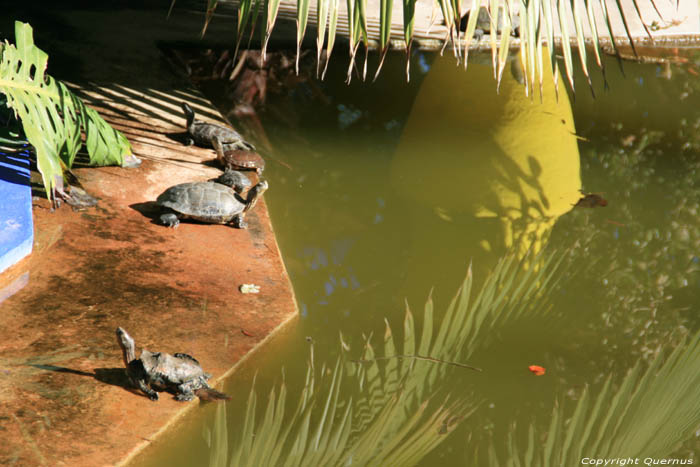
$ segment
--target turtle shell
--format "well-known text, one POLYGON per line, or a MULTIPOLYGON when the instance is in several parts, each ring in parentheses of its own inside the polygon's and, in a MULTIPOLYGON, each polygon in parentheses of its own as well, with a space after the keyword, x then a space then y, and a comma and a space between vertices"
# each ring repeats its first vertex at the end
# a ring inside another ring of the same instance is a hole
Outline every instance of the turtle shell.
POLYGON ((144 370, 150 379, 151 383, 163 389, 167 389, 184 383, 191 382, 194 384, 195 388, 204 386, 211 375, 204 372, 197 360, 187 354, 177 353, 173 355, 159 352, 154 353, 144 349, 140 357, 144 370))
POLYGON ((257 152, 248 150, 234 149, 230 149, 226 143, 222 146, 224 150, 223 155, 224 160, 223 163, 226 167, 233 169, 254 170, 260 173, 265 169, 265 161, 257 152))
POLYGON ((245 203, 237 197, 231 188, 217 183, 209 182, 196 182, 179 184, 169 188, 157 198, 157 204, 170 209, 186 217, 204 222, 225 224, 231 221, 235 216, 243 211, 245 203))

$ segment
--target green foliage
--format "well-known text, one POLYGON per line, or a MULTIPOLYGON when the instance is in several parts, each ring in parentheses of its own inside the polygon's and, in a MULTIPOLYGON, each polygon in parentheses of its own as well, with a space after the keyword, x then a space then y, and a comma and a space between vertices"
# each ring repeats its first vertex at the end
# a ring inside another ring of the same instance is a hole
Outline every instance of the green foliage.
MULTIPOLYGON (((531 93, 537 81, 542 93, 542 81, 546 70, 542 57, 545 44, 550 44, 549 53, 554 79, 558 90, 558 66, 554 46, 554 31, 560 31, 561 47, 568 84, 574 90, 572 44, 577 47, 581 68, 592 90, 591 80, 587 67, 587 45, 591 45, 605 80, 605 72, 600 57, 600 38, 596 16, 604 18, 605 32, 612 40, 612 49, 617 54, 617 46, 610 19, 611 14, 622 17, 626 37, 637 54, 630 30, 628 14, 619 0, 609 5, 605 1, 584 0, 586 8, 583 12, 578 2, 558 0, 554 7, 549 0, 520 1, 476 0, 464 3, 454 0, 436 0, 448 29, 443 49, 450 43, 456 59, 462 60, 462 46, 465 69, 467 65, 468 51, 474 40, 478 14, 470 14, 465 34, 459 31, 460 18, 467 12, 461 9, 468 5, 471 11, 478 11, 481 4, 488 9, 491 19, 491 32, 498 29, 498 12, 503 10, 503 26, 498 34, 489 34, 495 76, 500 84, 514 37, 510 35, 517 15, 520 22, 520 54, 526 92, 531 93), (585 23, 590 31, 589 43, 584 35, 585 23), (569 33, 569 21, 575 25, 575 34, 569 33)), ((368 47, 368 14, 366 0, 347 0, 350 63, 348 69, 348 82, 353 68, 360 40, 368 47)), ((280 0, 240 0, 239 5, 238 38, 239 43, 253 2, 266 5, 268 17, 262 50, 266 49, 279 9, 280 0)), ((393 1, 379 0, 379 43, 381 55, 375 75, 375 80, 382 67, 386 53, 391 43, 391 33, 393 1)), ((406 73, 409 78, 408 59, 412 45, 415 22, 416 0, 402 0, 404 48, 408 51, 406 73)), ((309 16, 310 1, 297 0, 297 63, 309 16)), ((328 15, 328 0, 318 0, 317 7, 318 34, 317 43, 317 60, 320 61, 328 15)), ((334 44, 337 7, 331 6, 331 24, 326 56, 330 57, 334 44)), ((208 0, 204 31, 219 0, 208 0)), ((635 14, 641 19, 639 1, 633 3, 635 14)), ((367 54, 361 74, 365 79, 367 70, 367 54)), ((648 27, 641 21, 649 35, 648 27)))
POLYGON ((61 181, 64 167, 70 168, 79 149, 85 144, 92 165, 122 164, 125 157, 131 153, 130 142, 119 132, 111 128, 94 110, 89 108, 61 82, 54 79, 45 73, 49 56, 34 45, 31 25, 17 21, 15 25, 15 36, 16 46, 8 43, 1 44, 0 79, 0 91, 7 97, 7 104, 21 122, 27 139, 36 151, 38 167, 42 175, 47 194, 51 199, 57 186, 61 181))

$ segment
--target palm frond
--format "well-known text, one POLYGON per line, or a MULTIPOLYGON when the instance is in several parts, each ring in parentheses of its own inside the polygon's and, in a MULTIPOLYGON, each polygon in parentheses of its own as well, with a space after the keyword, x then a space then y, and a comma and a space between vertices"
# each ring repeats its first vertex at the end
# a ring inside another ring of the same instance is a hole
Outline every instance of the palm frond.
MULTIPOLYGON (((605 381, 597 396, 592 396, 590 387, 584 390, 571 417, 565 421, 564 406, 555 405, 544 445, 535 445, 533 440, 541 438, 533 424, 528 429, 528 447, 524 452, 516 445, 516 427, 512 428, 506 447, 507 454, 516 464, 526 466, 555 465, 576 465, 585 454, 598 458, 663 458, 672 454, 679 444, 693 436, 700 423, 700 400, 697 396, 697 389, 700 385, 700 332, 684 340, 666 359, 660 351, 648 368, 643 369, 643 363, 637 363, 624 377, 617 390, 614 389, 612 376, 605 381)), ((490 465, 500 465, 493 449, 490 459, 490 465)))
POLYGON ((330 9, 328 16, 328 39, 326 49, 326 60, 321 78, 324 79, 333 49, 335 42, 339 10, 338 12, 339 0, 328 0, 331 2, 330 9))
MULTIPOLYGON (((392 419, 395 426, 400 427, 406 422, 410 409, 436 391, 447 376, 447 369, 451 366, 439 362, 454 362, 464 364, 480 345, 486 342, 485 336, 489 330, 508 320, 516 319, 527 311, 529 316, 546 310, 548 302, 545 291, 554 285, 558 268, 563 256, 555 253, 528 254, 519 262, 514 255, 506 256, 498 263, 479 291, 476 297, 472 299, 473 277, 470 266, 465 280, 448 307, 437 330, 433 329, 434 317, 433 302, 430 296, 425 304, 423 314, 423 328, 417 341, 418 334, 412 312, 407 305, 403 325, 404 334, 399 348, 390 326, 386 323, 383 345, 383 354, 378 357, 371 343, 371 336, 366 339, 361 359, 350 363, 349 373, 354 374, 361 392, 355 403, 357 422, 353 427, 353 437, 363 433, 375 413, 388 402, 391 395, 399 391, 404 395, 401 401, 406 404, 403 414, 392 419), (430 357, 413 359, 409 356, 430 357)), ((346 360, 351 360, 346 349, 346 360)), ((478 404, 472 404, 471 409, 478 404)))
POLYGON ((92 165, 122 165, 125 157, 131 153, 131 147, 127 139, 118 131, 110 127, 94 110, 89 108, 61 82, 46 74, 48 55, 34 45, 31 25, 17 21, 15 25, 15 36, 16 46, 6 42, 1 45, 0 78, 0 91, 7 97, 7 106, 13 109, 17 118, 21 121, 26 138, 36 151, 38 168, 41 173, 48 198, 53 198, 55 188, 61 184, 64 166, 70 168, 80 147, 85 144, 92 165), (81 133, 85 135, 84 142, 81 133))
POLYGON ((287 388, 283 381, 278 393, 271 389, 262 419, 257 419, 257 396, 254 384, 249 395, 246 412, 242 423, 237 423, 238 431, 230 438, 225 404, 218 405, 212 430, 206 432, 210 452, 210 467, 275 465, 296 466, 316 465, 333 466, 350 465, 386 465, 398 458, 406 460, 399 465, 415 463, 433 449, 467 416, 464 402, 446 402, 434 409, 428 401, 423 402, 399 427, 393 421, 402 416, 405 408, 404 394, 400 391, 388 397, 383 405, 379 406, 361 435, 351 439, 351 429, 356 419, 353 412, 353 399, 341 399, 341 389, 347 377, 342 360, 337 360, 332 372, 321 367, 320 380, 310 359, 306 382, 294 412, 291 416, 286 413, 287 388), (233 446, 229 454, 229 443, 233 446))
POLYGON ((297 466, 314 465, 413 465, 434 449, 479 406, 462 393, 458 398, 438 395, 445 377, 445 366, 437 362, 438 358, 464 360, 482 343, 488 329, 507 319, 514 319, 525 312, 536 313, 546 307, 546 288, 551 286, 559 264, 559 256, 553 253, 541 253, 518 260, 515 254, 501 260, 473 298, 473 278, 470 267, 466 278, 435 330, 434 306, 431 297, 426 301, 423 312, 423 330, 417 330, 411 310, 407 307, 403 324, 403 335, 398 338, 387 321, 379 355, 373 347, 371 335, 365 338, 361 364, 350 362, 350 347, 340 338, 341 354, 332 368, 316 368, 313 343, 310 350, 305 382, 294 411, 289 411, 286 402, 288 395, 285 382, 277 389, 271 390, 261 419, 254 382, 249 395, 246 412, 241 422, 227 425, 225 405, 218 406, 213 429, 205 438, 209 440, 211 451, 227 453, 225 461, 220 454, 210 453, 210 467, 273 465, 297 466), (407 356, 418 354, 426 355, 429 359, 395 358, 400 351, 407 356))
MULTIPOLYGON (((572 46, 577 48, 583 73, 593 90, 588 67, 586 46, 592 45, 597 64, 605 75, 600 55, 601 33, 609 38, 613 51, 617 56, 619 37, 612 31, 611 16, 620 17, 624 35, 623 40, 628 42, 636 54, 636 48, 630 15, 642 19, 643 2, 648 1, 660 18, 661 12, 654 0, 633 0, 629 6, 618 0, 609 4, 603 1, 585 0, 552 1, 548 0, 474 0, 465 4, 456 0, 435 0, 442 14, 446 30, 442 51, 449 45, 458 61, 464 57, 466 68, 469 50, 473 45, 479 8, 483 6, 487 7, 491 18, 490 42, 495 80, 499 80, 503 73, 505 60, 516 42, 520 48, 526 94, 539 82, 540 86, 545 74, 551 73, 557 84, 559 68, 556 62, 555 48, 559 47, 564 58, 563 64, 569 86, 573 89, 573 69, 572 46), (469 9, 466 31, 462 34, 458 28, 465 7, 469 9), (546 45, 551 67, 543 66, 542 52, 546 45), (516 16, 519 20, 520 37, 516 40, 510 33, 515 29, 516 16), (602 17, 605 26, 602 32, 595 20, 602 17), (585 1, 585 9, 580 6, 579 1, 585 1)), ((360 40, 367 49, 369 40, 375 40, 379 43, 380 57, 375 79, 379 74, 392 38, 392 19, 393 1, 383 0, 378 1, 379 11, 367 11, 367 0, 347 0, 346 15, 349 50, 348 82, 356 65, 355 60, 360 40), (372 30, 367 29, 371 22, 372 30)), ((402 0, 403 14, 403 45, 407 52, 406 76, 411 77, 408 63, 416 25, 415 20, 416 0, 402 0)), ((317 21, 317 61, 321 60, 326 25, 332 22, 333 0, 317 0, 316 15, 310 16, 317 21)), ((310 4, 309 0, 297 0, 297 42, 298 54, 309 18, 310 4)), ((267 20, 263 51, 265 50, 274 27, 281 0, 267 0, 267 20)), ((209 22, 218 0, 208 0, 204 30, 209 22)), ((332 54, 334 27, 329 27, 329 39, 326 45, 327 58, 332 54)), ((250 9, 251 0, 239 0, 239 9, 250 9)), ((641 24, 647 36, 653 40, 648 25, 642 20, 641 24)), ((366 57, 361 73, 364 79, 367 69, 366 57)))

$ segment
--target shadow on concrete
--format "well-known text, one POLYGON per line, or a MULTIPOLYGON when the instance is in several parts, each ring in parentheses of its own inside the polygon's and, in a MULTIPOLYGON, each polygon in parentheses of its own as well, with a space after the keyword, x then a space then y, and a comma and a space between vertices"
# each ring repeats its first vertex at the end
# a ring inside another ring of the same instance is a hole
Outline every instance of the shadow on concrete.
POLYGON ((185 127, 185 117, 181 108, 182 102, 187 102, 195 107, 197 118, 204 117, 223 123, 221 116, 211 110, 205 110, 208 106, 205 99, 192 93, 177 92, 170 93, 154 90, 145 86, 135 86, 131 87, 122 84, 108 83, 85 83, 78 85, 73 83, 69 83, 70 90, 90 106, 95 106, 113 114, 126 121, 134 121, 143 117, 155 121, 159 121, 166 125, 185 127))
POLYGON ((30 186, 30 179, 28 155, 25 151, 7 151, 0 149, 0 181, 4 181, 10 183, 23 186, 30 186))
POLYGON ((145 217, 151 220, 151 224, 162 225, 159 221, 159 217, 162 212, 161 207, 154 201, 149 201, 145 202, 130 204, 129 207, 143 215, 145 217))
POLYGON ((185 131, 181 132, 177 132, 165 133, 165 136, 172 141, 176 142, 183 145, 183 146, 186 145, 187 135, 188 133, 185 131))
POLYGON ((53 365, 39 364, 29 364, 29 366, 43 370, 77 375, 82 376, 91 377, 100 382, 106 384, 121 387, 133 393, 146 397, 148 397, 132 386, 124 368, 95 368, 93 373, 53 365))

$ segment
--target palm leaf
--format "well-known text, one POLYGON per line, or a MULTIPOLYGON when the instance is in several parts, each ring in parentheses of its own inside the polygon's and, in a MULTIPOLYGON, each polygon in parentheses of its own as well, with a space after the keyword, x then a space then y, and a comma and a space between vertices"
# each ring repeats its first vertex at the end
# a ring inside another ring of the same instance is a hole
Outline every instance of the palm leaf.
POLYGON ((262 49, 261 60, 265 61, 267 47, 274 27, 279 10, 281 0, 266 0, 267 5, 266 18, 266 30, 265 37, 263 43, 262 49))
MULTIPOLYGON (((673 454, 678 445, 693 436, 698 427, 700 418, 700 400, 697 396, 697 389, 700 385, 700 331, 693 336, 685 339, 665 359, 663 352, 659 352, 648 368, 644 369, 642 364, 638 363, 626 374, 617 390, 613 389, 612 376, 607 379, 594 400, 590 388, 586 388, 580 398, 571 417, 564 423, 564 407, 555 405, 544 445, 539 451, 531 440, 526 451, 520 451, 514 442, 516 430, 514 426, 506 448, 510 456, 523 466, 556 465, 576 465, 584 455, 593 455, 598 458, 663 458, 673 454)), ((535 425, 529 427, 529 440, 539 439, 535 425)), ((491 456, 490 465, 499 465, 497 457, 491 456)))
POLYGON ((468 19, 467 26, 465 32, 463 36, 464 44, 464 65, 466 71, 468 62, 468 57, 469 47, 474 36, 476 29, 478 17, 478 13, 481 7, 482 0, 473 0, 468 19), (477 12, 477 14, 473 14, 470 12, 477 12))
POLYGON ((240 0, 238 8, 237 30, 236 39, 236 45, 233 60, 235 63, 245 30, 250 20, 251 15, 253 11, 253 0, 240 0))
POLYGON ((257 418, 257 397, 254 383, 249 395, 246 412, 241 423, 227 425, 225 404, 217 406, 212 433, 207 436, 210 448, 210 467, 275 465, 294 466, 319 465, 337 466, 348 465, 386 465, 402 458, 401 465, 414 463, 437 446, 468 414, 460 402, 446 402, 434 409, 429 402, 424 402, 398 427, 394 421, 402 415, 405 408, 405 397, 400 390, 387 398, 385 403, 377 407, 360 435, 351 438, 351 429, 355 421, 352 398, 345 400, 341 399, 341 389, 347 382, 346 366, 338 359, 333 370, 320 369, 320 380, 316 375, 312 357, 309 363, 305 385, 293 414, 286 414, 287 388, 283 382, 278 393, 272 388, 262 418, 257 418), (227 426, 239 427, 229 439, 227 426), (229 453, 229 443, 233 446, 229 453))
POLYGON ((317 21, 317 72, 316 70, 317 79, 320 75, 321 56, 324 45, 326 32, 326 28, 328 21, 329 0, 317 0, 317 21))
POLYGON ((574 13, 573 15, 575 22, 576 38, 578 46, 578 51, 582 70, 589 84, 589 88, 593 94, 593 98, 595 95, 591 79, 587 66, 587 57, 585 40, 582 22, 582 16, 579 10, 579 1, 575 0, 572 0, 572 9, 574 13))
POLYGON ((415 10, 416 0, 405 0, 403 3, 403 21, 404 39, 406 47, 406 72, 407 80, 410 80, 410 59, 414 28, 415 16, 415 10))
POLYGON ((404 335, 401 341, 403 346, 399 352, 388 322, 384 336, 384 355, 376 355, 370 337, 366 338, 361 360, 355 360, 358 384, 363 393, 356 401, 355 408, 359 415, 351 439, 363 434, 379 408, 387 405, 393 391, 400 391, 403 397, 398 400, 406 406, 393 420, 393 430, 399 429, 417 404, 436 391, 447 376, 447 365, 436 362, 453 362, 464 363, 477 348, 485 343, 485 331, 498 326, 506 320, 513 320, 523 315, 526 309, 529 315, 538 313, 547 308, 546 289, 554 285, 555 275, 563 257, 552 253, 541 253, 537 255, 530 254, 518 261, 514 255, 505 256, 496 266, 484 283, 476 297, 472 301, 473 274, 470 266, 464 281, 449 305, 435 334, 432 298, 426 301, 420 343, 415 340, 419 333, 415 328, 412 312, 407 306, 403 325, 404 335), (425 358, 408 359, 412 355, 425 358), (404 360, 401 365, 396 364, 397 359, 404 360), (387 361, 386 365, 380 365, 379 361, 387 361))
POLYGON ((127 139, 119 132, 110 127, 94 110, 86 107, 80 99, 71 93, 65 85, 46 74, 48 55, 34 45, 31 25, 17 21, 15 25, 16 46, 5 42, 1 47, 2 58, 0 64, 0 91, 7 97, 7 104, 21 122, 28 141, 35 148, 38 168, 41 173, 48 198, 53 199, 55 190, 62 182, 63 167, 70 168, 80 147, 85 144, 92 165, 122 165, 125 157, 131 153, 131 147, 127 139), (85 141, 81 137, 81 133, 85 133, 85 141))
POLYGON ((333 49, 335 41, 337 24, 338 18, 338 12, 339 0, 330 0, 330 8, 328 22, 329 20, 328 29, 328 38, 326 58, 326 62, 324 65, 324 69, 320 79, 324 79, 333 49))
POLYGON ((382 68, 389 46, 389 42, 391 34, 392 16, 393 0, 380 0, 380 61, 373 80, 377 79, 382 68))
MULTIPOLYGON (((565 1, 557 0, 554 13, 550 0, 521 0, 519 4, 521 65, 525 73, 524 88, 528 94, 537 80, 542 93, 542 81, 545 70, 542 54, 545 39, 548 48, 552 74, 557 94, 559 71, 555 53, 555 28, 562 34, 560 43, 568 85, 573 89, 572 38, 577 47, 583 72, 593 92, 590 74, 587 67, 586 44, 592 43, 597 65, 601 68, 606 85, 604 65, 600 57, 600 36, 595 19, 598 14, 603 17, 607 34, 611 39, 613 51, 621 64, 616 37, 612 30, 609 7, 605 1, 584 0, 586 9, 583 13, 577 0, 565 1), (586 16, 590 29, 590 37, 585 37, 583 17, 586 16), (575 40, 570 31, 570 21, 575 27, 575 40)), ((494 78, 500 82, 512 40, 509 34, 512 29, 515 6, 511 0, 488 0, 486 4, 491 18, 491 28, 490 41, 494 78), (498 37, 499 9, 504 9, 504 27, 498 37)), ((440 9, 447 29, 441 53, 451 41, 456 60, 461 60, 463 46, 466 66, 469 49, 472 43, 478 15, 470 14, 465 33, 460 38, 459 23, 463 6, 460 0, 434 0, 440 9)), ((367 27, 369 16, 366 0, 347 0, 349 56, 347 82, 350 82, 360 41, 365 45, 365 59, 361 75, 366 77, 369 34, 367 27)), ((317 0, 317 61, 321 61, 321 52, 327 23, 329 35, 328 58, 332 50, 336 28, 338 8, 332 3, 338 0, 317 0)), ((378 4, 380 60, 374 79, 376 79, 381 71, 390 43, 391 35, 393 0, 379 0, 378 4)), ((416 0, 402 0, 404 41, 406 46, 406 77, 410 80, 410 55, 414 33, 416 0)), ((297 70, 300 49, 307 25, 310 6, 309 0, 297 0, 297 70)), ((264 57, 271 33, 274 27, 281 0, 268 0, 266 32, 262 48, 264 57)), ((615 0, 615 9, 621 17, 626 36, 636 55, 636 47, 629 24, 629 20, 620 0, 615 0)), ((204 32, 218 0, 208 0, 204 32)), ((239 0, 239 9, 249 11, 252 0, 239 0)), ((641 19, 640 0, 633 0, 632 5, 637 16, 641 19)), ((477 12, 482 2, 478 0, 473 0, 470 12, 477 12)), ((649 0, 659 17, 660 12, 654 0, 649 0)), ((648 26, 641 21, 648 36, 653 40, 648 26)))
MULTIPOLYGON (((553 254, 540 253, 517 260, 514 255, 502 259, 472 300, 473 278, 470 267, 466 278, 435 331, 434 311, 431 297, 425 302, 422 332, 417 332, 412 313, 407 306, 402 335, 399 339, 386 321, 381 355, 377 355, 371 344, 372 336, 366 336, 362 352, 363 364, 348 362, 350 348, 341 337, 341 354, 332 368, 316 368, 312 343, 305 382, 293 413, 288 413, 286 401, 288 396, 284 380, 278 391, 272 388, 260 418, 254 381, 248 399, 246 411, 240 422, 226 424, 225 405, 219 406, 214 420, 213 435, 206 436, 214 453, 210 453, 210 467, 274 465, 295 466, 318 465, 338 466, 347 465, 413 465, 438 446, 479 405, 464 398, 451 400, 445 395, 439 403, 437 393, 446 366, 423 360, 391 358, 401 351, 408 355, 416 352, 437 357, 464 358, 484 342, 483 338, 478 342, 471 340, 474 334, 485 335, 484 330, 503 320, 521 316, 527 304, 528 313, 537 313, 544 304, 544 287, 550 286, 561 259, 553 254), (228 462, 223 461, 221 452, 226 453, 228 462)), ((531 433, 527 456, 534 458, 534 433, 531 433)), ((557 453, 557 443, 550 441, 548 451, 557 453)), ((577 438, 569 437, 568 445, 574 445, 577 438)), ((561 426, 561 419, 556 419, 555 426, 561 426)))
POLYGON ((310 5, 310 0, 297 0, 297 44, 296 67, 296 73, 299 74, 299 64, 301 52, 301 45, 303 41, 308 20, 310 5))
MULTIPOLYGON (((203 27, 200 34, 201 37, 204 37, 209 24, 213 16, 215 10, 218 4, 218 0, 207 0, 207 4, 205 18, 203 27)), ((174 6, 175 0, 173 0, 171 4, 170 8, 168 16, 172 10, 173 6, 174 6)))

